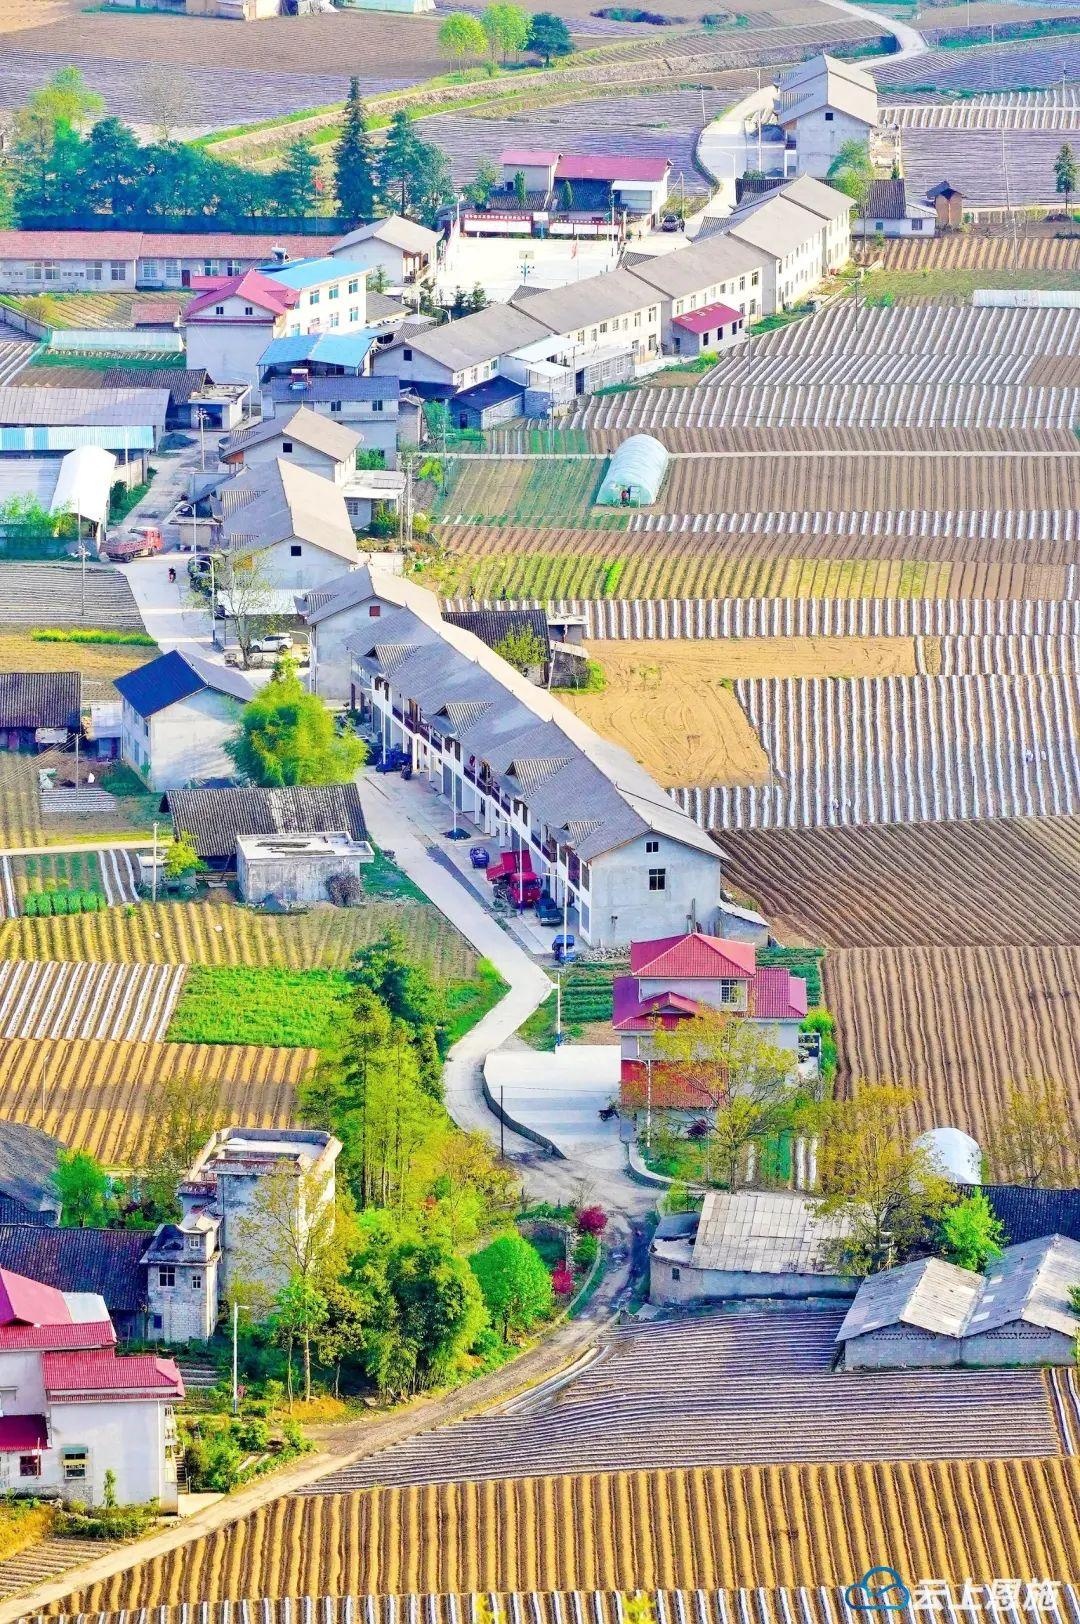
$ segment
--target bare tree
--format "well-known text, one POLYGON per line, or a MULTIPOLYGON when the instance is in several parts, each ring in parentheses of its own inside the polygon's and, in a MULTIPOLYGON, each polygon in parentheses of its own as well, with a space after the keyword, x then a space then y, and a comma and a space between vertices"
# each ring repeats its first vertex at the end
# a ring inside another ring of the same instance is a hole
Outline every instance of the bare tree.
POLYGON ((250 663, 253 643, 260 637, 280 629, 285 619, 280 610, 280 590, 267 568, 264 554, 255 550, 222 554, 216 570, 216 585, 228 619, 232 621, 237 643, 245 665, 250 663))
POLYGON ((147 94, 148 104, 153 108, 155 116, 154 131, 156 139, 162 143, 170 142, 183 122, 186 113, 190 116, 186 99, 184 80, 175 70, 162 64, 149 63, 140 69, 141 82, 147 94))

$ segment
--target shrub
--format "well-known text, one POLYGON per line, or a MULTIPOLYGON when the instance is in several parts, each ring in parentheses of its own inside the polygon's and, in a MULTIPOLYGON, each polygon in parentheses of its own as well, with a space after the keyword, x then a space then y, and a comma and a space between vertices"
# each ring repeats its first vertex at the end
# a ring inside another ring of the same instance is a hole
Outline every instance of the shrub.
POLYGON ((573 1255, 574 1262, 581 1270, 590 1268, 598 1256, 600 1245, 598 1235, 590 1233, 584 1233, 579 1236, 574 1248, 573 1255))
POLYGON ((269 1446, 270 1438, 269 1425, 263 1420, 252 1418, 246 1418, 236 1423, 235 1436, 238 1445, 243 1449, 254 1452, 264 1451, 269 1446))
POLYGON ((68 644, 129 645, 145 647, 156 647, 154 640, 147 632, 127 629, 63 628, 46 627, 32 629, 30 635, 33 641, 64 643, 68 644))
POLYGON ((553 1290, 558 1297, 568 1297, 574 1290, 574 1279, 572 1271, 566 1264, 558 1264, 551 1274, 553 1290))
POLYGON ((590 1206, 579 1211, 576 1217, 576 1227, 583 1234, 599 1236, 606 1227, 608 1220, 606 1212, 600 1206, 590 1206))
POLYGON ((331 875, 327 883, 327 892, 330 902, 339 907, 357 907, 363 899, 363 887, 358 875, 348 872, 331 875))

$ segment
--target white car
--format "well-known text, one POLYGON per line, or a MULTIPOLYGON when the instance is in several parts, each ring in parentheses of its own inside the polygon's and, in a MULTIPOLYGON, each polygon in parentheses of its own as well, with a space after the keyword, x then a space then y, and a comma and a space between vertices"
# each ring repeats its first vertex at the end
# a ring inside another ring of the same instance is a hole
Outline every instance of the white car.
POLYGON ((292 647, 293 639, 291 633, 285 632, 274 634, 269 634, 252 642, 251 649, 252 653, 269 654, 278 654, 292 647))

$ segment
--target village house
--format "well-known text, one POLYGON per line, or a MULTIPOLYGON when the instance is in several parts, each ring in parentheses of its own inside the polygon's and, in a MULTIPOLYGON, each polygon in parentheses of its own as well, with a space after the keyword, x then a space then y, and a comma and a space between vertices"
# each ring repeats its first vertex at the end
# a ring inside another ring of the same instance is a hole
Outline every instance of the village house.
POLYGON ((83 447, 97 447, 113 453, 119 465, 115 477, 131 485, 145 479, 149 456, 163 436, 170 403, 168 389, 76 388, 21 387, 0 385, 0 453, 22 456, 32 454, 57 457, 83 447))
MULTIPOLYGON (((297 590, 321 584, 357 562, 360 556, 343 486, 293 462, 288 453, 256 466, 248 466, 216 488, 211 498, 213 546, 232 557, 257 557, 261 588, 297 590)), ((228 614, 244 614, 243 602, 226 602, 228 614)), ((252 612, 260 612, 253 604, 260 594, 252 587, 252 612)))
POLYGON ((367 330, 367 307, 366 272, 359 267, 329 255, 318 258, 272 267, 265 273, 271 281, 294 292, 298 300, 284 316, 283 337, 325 332, 348 334, 367 330))
POLYGON ((378 344, 370 329, 351 335, 320 333, 273 340, 259 361, 262 416, 278 416, 300 403, 319 415, 354 426, 368 449, 383 451, 387 467, 396 467, 398 438, 415 445, 418 433, 417 415, 400 396, 396 376, 370 377, 371 358, 378 344))
POLYGON ((19 293, 87 291, 107 293, 190 288, 203 278, 236 277, 253 268, 269 266, 284 259, 303 259, 326 252, 328 239, 316 236, 153 232, 121 230, 10 230, 0 230, 0 292, 19 293))
POLYGON ((865 143, 872 139, 879 123, 877 87, 873 77, 861 68, 824 53, 795 66, 778 79, 774 105, 776 118, 786 137, 784 176, 808 174, 823 179, 846 141, 865 143))
POLYGON ((280 906, 326 902, 331 895, 331 882, 349 878, 361 883, 364 866, 374 861, 373 847, 366 841, 356 841, 345 829, 303 834, 239 835, 236 842, 238 890, 241 900, 253 905, 263 905, 272 902, 280 906))
POLYGON ((281 1219, 292 1224, 302 1245, 305 1232, 324 1221, 336 1200, 335 1164, 343 1146, 329 1133, 305 1129, 258 1129, 234 1126, 217 1131, 200 1151, 179 1188, 183 1224, 191 1234, 198 1220, 210 1219, 219 1256, 219 1294, 229 1297, 234 1287, 258 1285, 263 1296, 271 1297, 287 1279, 287 1270, 265 1255, 274 1238, 253 1232, 258 1229, 258 1191, 266 1178, 280 1174, 288 1177, 291 1193, 281 1219))
POLYGON ((121 757, 155 790, 165 790, 204 778, 230 777, 236 771, 223 746, 237 729, 241 706, 253 697, 254 689, 243 675, 225 666, 174 650, 114 680, 122 701, 121 757))
POLYGON ((499 157, 500 178, 484 209, 468 208, 461 213, 460 226, 465 235, 622 236, 629 221, 647 227, 657 222, 668 199, 671 164, 665 159, 609 154, 573 154, 544 149, 507 148, 499 157), (519 195, 519 175, 524 183, 524 202, 519 195))
POLYGON ((178 1221, 159 1224, 139 1261, 146 1280, 147 1339, 173 1343, 210 1340, 219 1318, 220 1222, 208 1212, 185 1212, 178 1221))
POLYGON ((362 436, 352 428, 321 416, 301 403, 279 413, 233 432, 220 454, 220 461, 234 473, 247 468, 258 470, 286 458, 296 467, 301 467, 338 485, 343 484, 355 469, 355 454, 362 442, 362 436))
POLYGON ((660 302, 654 290, 627 270, 617 270, 545 291, 520 290, 510 301, 511 306, 546 327, 549 336, 532 340, 505 357, 499 370, 507 377, 553 395, 556 403, 587 393, 607 383, 634 377, 638 364, 652 360, 660 351, 660 302))
MULTIPOLYGON (((627 256, 626 269, 653 288, 660 301, 661 341, 665 351, 680 353, 688 346, 683 335, 693 330, 678 318, 688 318, 695 323, 707 310, 711 315, 720 308, 729 309, 745 318, 755 319, 765 313, 763 307, 764 257, 749 246, 723 235, 712 235, 655 257, 627 256)), ((733 317, 724 321, 719 316, 707 326, 731 326, 733 317)))
POLYGON ((814 1198, 791 1192, 709 1191, 705 1195, 701 1213, 659 1228, 649 1247, 651 1303, 676 1305, 736 1299, 850 1297, 856 1293, 857 1281, 838 1272, 830 1257, 830 1244, 843 1237, 845 1226, 840 1218, 822 1216, 814 1198))
POLYGON ((1080 1281, 1080 1242, 1050 1234, 1008 1248, 988 1264, 985 1275, 934 1258, 922 1258, 873 1275, 862 1283, 838 1334, 845 1369, 891 1369, 924 1367, 1074 1365, 1080 1318, 1072 1304, 1071 1293, 1080 1281))
MULTIPOLYGON (((801 175, 797 179, 785 183, 771 195, 786 199, 820 221, 822 264, 825 273, 832 273, 846 265, 851 257, 852 217, 855 203, 845 193, 809 175, 801 175)), ((736 218, 745 218, 768 199, 752 198, 741 206, 736 218)))
POLYGON ((353 842, 367 842, 368 832, 356 783, 336 785, 264 788, 252 785, 171 790, 166 798, 174 834, 190 834, 198 854, 212 870, 235 870, 237 841, 245 836, 268 837, 346 831, 353 842))
POLYGON ((853 233, 860 236, 905 237, 916 235, 931 238, 936 234, 938 219, 936 209, 908 197, 906 182, 902 179, 872 180, 869 186, 864 210, 855 216, 852 225, 853 233))
POLYGON ((50 746, 65 745, 80 728, 81 677, 78 671, 61 672, 0 672, 0 751, 39 750, 50 746))
POLYGON ((436 266, 440 233, 399 216, 392 215, 362 226, 338 239, 326 250, 331 256, 369 273, 382 272, 388 289, 399 291, 413 290, 432 281, 436 266))
POLYGON ((175 1510, 177 1502, 174 1407, 184 1396, 184 1384, 173 1361, 148 1355, 120 1356, 115 1351, 116 1333, 100 1296, 84 1291, 66 1292, 0 1268, 0 1389, 3 1393, 3 1412, 0 1416, 0 1489, 38 1494, 49 1491, 93 1505, 103 1503, 109 1473, 119 1503, 140 1504, 155 1501, 165 1510, 175 1510))
POLYGON ((150 1335, 146 1271, 143 1260, 148 1238, 145 1231, 98 1228, 58 1227, 58 1209, 51 1225, 7 1218, 0 1222, 0 1270, 10 1270, 62 1292, 92 1293, 101 1297, 120 1340, 143 1340, 150 1335))
POLYGON ((454 321, 402 335, 373 355, 372 370, 375 376, 394 377, 414 389, 422 398, 445 400, 495 376, 500 370, 500 361, 506 355, 531 342, 550 339, 550 330, 544 323, 512 305, 491 304, 483 310, 454 321))
POLYGON ((801 301, 819 285, 826 269, 823 246, 824 231, 821 218, 782 195, 770 195, 723 224, 724 235, 748 246, 761 255, 763 260, 763 309, 766 314, 774 313, 801 301))
MULTIPOLYGON (((598 945, 617 945, 654 930, 685 930, 694 918, 712 921, 720 901, 722 854, 710 837, 669 798, 628 752, 602 738, 551 695, 531 683, 472 634, 443 620, 435 594, 367 565, 347 587, 355 630, 345 643, 351 655, 350 703, 385 750, 405 750, 416 773, 445 796, 456 821, 468 820, 505 850, 528 852, 533 870, 558 903, 564 902, 581 940, 598 945)), ((323 651, 317 636, 311 649, 318 690, 323 651)))

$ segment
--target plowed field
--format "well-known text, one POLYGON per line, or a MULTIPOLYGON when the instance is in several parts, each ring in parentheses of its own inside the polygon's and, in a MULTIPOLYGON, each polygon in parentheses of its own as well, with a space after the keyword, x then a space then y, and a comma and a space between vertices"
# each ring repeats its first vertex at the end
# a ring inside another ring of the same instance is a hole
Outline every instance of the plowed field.
POLYGON ((353 952, 373 940, 393 922, 399 926, 416 953, 441 980, 469 974, 476 960, 470 948, 443 916, 430 904, 369 901, 361 910, 342 910, 326 905, 294 918, 267 916, 225 903, 140 903, 131 915, 117 909, 84 915, 8 920, 0 928, 0 958, 110 961, 119 963, 277 965, 293 969, 346 967, 353 952))
POLYGON ((840 1056, 838 1087, 844 1094, 862 1079, 909 1085, 916 1094, 918 1126, 955 1125, 984 1143, 988 1122, 996 1115, 1010 1086, 1032 1078, 1058 1078, 1067 1088, 1073 1107, 1072 1133, 1080 1132, 1080 1046, 1077 1042, 1080 1001, 1080 947, 986 947, 848 948, 829 953, 824 966, 824 996, 837 1021, 840 1056))
POLYGON ((1060 238, 1045 235, 1021 236, 1014 245, 1011 234, 996 236, 951 233, 923 243, 913 238, 887 240, 883 253, 886 267, 892 271, 967 269, 1007 270, 1018 269, 1080 271, 1080 235, 1060 238))
POLYGON ((723 830, 721 840, 729 861, 725 871, 728 882, 760 905, 783 940, 850 946, 1060 945, 1080 941, 1080 818, 1059 819, 1000 820, 804 830, 723 830))
POLYGON ((1073 540, 1010 537, 912 529, 891 533, 883 528, 886 517, 903 518, 906 511, 797 510, 638 515, 632 529, 608 535, 585 529, 450 525, 440 531, 449 556, 430 583, 448 594, 480 598, 655 598, 930 597, 1059 599, 1067 593, 1070 567, 1080 548, 1073 540), (860 523, 845 529, 839 521, 857 517, 860 523))
POLYGON ((42 831, 40 801, 36 769, 30 757, 0 751, 0 845, 7 847, 34 844, 40 841, 42 831))
POLYGON ((1080 1460, 695 1469, 457 1484, 280 1499, 210 1535, 70 1596, 54 1610, 86 1612, 260 1596, 524 1590, 798 1585, 845 1583, 879 1561, 882 1548, 901 1572, 950 1579, 1018 1574, 1075 1579, 1080 1573, 1080 1460))
POLYGON ((610 641, 592 648, 602 664, 607 685, 603 693, 564 696, 571 708, 599 732, 623 745, 662 783, 764 783, 769 775, 769 762, 727 683, 734 678, 784 673, 792 676, 913 674, 916 668, 914 640, 901 638, 809 637, 656 642, 610 641))
POLYGON ((230 1119, 261 1127, 290 1126, 296 1088, 318 1059, 312 1050, 87 1040, 16 1039, 5 1042, 0 1078, 0 1116, 44 1129, 72 1147, 87 1149, 109 1166, 137 1166, 147 1152, 150 1124, 161 1086, 173 1081, 201 1083, 211 1078, 217 1086, 221 1107, 230 1119))

